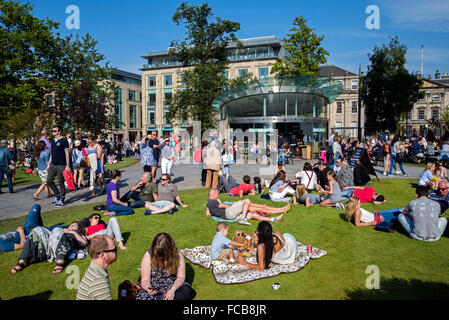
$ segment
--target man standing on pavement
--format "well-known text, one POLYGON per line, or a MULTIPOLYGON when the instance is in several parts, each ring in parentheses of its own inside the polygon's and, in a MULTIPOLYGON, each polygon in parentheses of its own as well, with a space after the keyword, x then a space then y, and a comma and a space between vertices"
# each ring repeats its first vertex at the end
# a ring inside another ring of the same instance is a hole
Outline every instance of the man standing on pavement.
POLYGON ((63 173, 64 170, 70 171, 69 164, 69 146, 68 142, 66 138, 62 137, 61 132, 61 128, 58 126, 54 126, 52 130, 54 137, 51 143, 51 151, 49 161, 46 169, 48 173, 47 178, 47 183, 52 190, 55 195, 55 200, 51 204, 61 208, 64 204, 66 191, 65 189, 63 173), (58 177, 59 191, 54 181, 56 176, 58 177))
POLYGON ((76 300, 112 300, 112 294, 107 269, 109 265, 116 261, 117 257, 117 248, 114 243, 114 240, 110 237, 101 235, 92 237, 89 243, 88 250, 91 257, 91 263, 89 267, 86 271, 79 285, 76 300))
POLYGON ((11 172, 9 167, 10 163, 10 159, 14 158, 13 157, 13 154, 8 150, 7 145, 8 147, 8 143, 5 139, 0 142, 0 193, 2 193, 1 190, 1 186, 5 173, 7 178, 9 191, 10 193, 14 193, 13 186, 12 177, 11 172))
POLYGON ((153 181, 156 181, 156 173, 159 162, 160 156, 160 143, 158 138, 157 137, 157 132, 152 130, 151 137, 148 143, 149 147, 153 149, 153 155, 155 162, 155 166, 151 167, 152 173, 152 177, 153 181))

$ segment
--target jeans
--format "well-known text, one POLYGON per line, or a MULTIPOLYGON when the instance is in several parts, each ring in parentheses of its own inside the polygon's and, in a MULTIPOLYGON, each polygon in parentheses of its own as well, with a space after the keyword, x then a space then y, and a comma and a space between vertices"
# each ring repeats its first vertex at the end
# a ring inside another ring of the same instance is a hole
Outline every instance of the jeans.
POLYGON ((341 191, 341 201, 349 200, 349 199, 353 194, 354 189, 350 188, 351 189, 345 189, 341 191))
POLYGON ((395 209, 383 210, 379 212, 383 217, 385 222, 389 223, 393 223, 393 224, 398 222, 398 217, 404 209, 405 208, 400 208, 402 209, 395 209))
POLYGON ((225 176, 221 176, 218 183, 217 188, 217 190, 221 191, 221 186, 224 186, 225 192, 225 193, 229 193, 232 188, 237 186, 237 184, 235 180, 232 176, 229 176, 227 180, 226 180, 225 176))
POLYGON ((108 228, 99 231, 94 234, 97 235, 106 235, 112 237, 114 237, 117 242, 123 241, 124 240, 122 236, 119 224, 117 218, 113 217, 112 216, 108 222, 107 227, 108 228))
POLYGON ((52 190, 56 197, 60 199, 64 199, 65 197, 66 191, 64 183, 63 171, 65 170, 65 165, 56 165, 50 164, 50 166, 47 175, 47 184, 52 190), (58 179, 59 191, 54 181, 56 176, 58 179))
MULTIPOLYGON (((391 154, 392 161, 390 167, 388 174, 391 175, 396 162, 397 156, 396 154, 391 154)), ((406 173, 403 167, 403 166, 402 162, 398 162, 400 169, 404 176, 406 173)))
POLYGON ((126 202, 130 200, 131 199, 136 200, 129 203, 129 207, 134 208, 140 208, 145 206, 145 201, 142 200, 139 193, 130 190, 119 200, 122 202, 126 202))
POLYGON ((334 170, 334 167, 335 169, 337 158, 338 160, 341 156, 340 152, 337 152, 335 155, 334 160, 333 158, 333 162, 331 166, 331 169, 334 170))
POLYGON ((399 221, 404 228, 409 234, 411 238, 418 240, 425 241, 438 241, 443 233, 446 227, 447 223, 447 219, 445 218, 439 218, 438 221, 438 236, 434 238, 421 237, 413 233, 412 231, 414 228, 414 224, 413 220, 402 214, 400 214, 398 218, 399 221))
POLYGON ((105 207, 108 209, 106 210, 115 212, 114 216, 129 215, 134 214, 134 210, 131 207, 118 204, 113 203, 115 204, 107 206, 105 207))
POLYGON ((1 187, 4 175, 6 174, 7 179, 8 183, 9 192, 13 192, 14 191, 13 189, 12 176, 10 171, 9 171, 7 166, 0 166, 0 190, 1 192, 1 187))

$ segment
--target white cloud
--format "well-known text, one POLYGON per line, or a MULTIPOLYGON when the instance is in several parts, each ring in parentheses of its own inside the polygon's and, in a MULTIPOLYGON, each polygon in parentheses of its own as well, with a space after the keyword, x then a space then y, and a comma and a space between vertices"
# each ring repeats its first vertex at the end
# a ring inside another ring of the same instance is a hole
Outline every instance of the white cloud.
POLYGON ((412 30, 443 32, 449 32, 449 0, 400 0, 392 1, 380 0, 381 6, 380 4, 381 16, 383 14, 389 18, 395 26, 412 30))

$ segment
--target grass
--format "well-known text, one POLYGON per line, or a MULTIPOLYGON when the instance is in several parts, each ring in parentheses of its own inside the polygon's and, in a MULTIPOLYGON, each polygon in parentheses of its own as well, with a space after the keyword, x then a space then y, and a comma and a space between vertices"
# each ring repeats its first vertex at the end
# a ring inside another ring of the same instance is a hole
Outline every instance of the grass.
MULTIPOLYGON (((449 260, 447 254, 449 247, 449 240, 446 236, 432 244, 411 239, 402 231, 390 234, 376 231, 371 227, 356 227, 344 220, 344 211, 316 207, 295 206, 291 209, 282 223, 275 225, 275 229, 293 234, 298 241, 326 250, 329 255, 312 261, 303 269, 296 273, 279 275, 274 279, 263 279, 246 284, 232 285, 221 285, 216 283, 210 270, 191 264, 186 259, 187 279, 197 292, 196 299, 261 299, 440 299, 449 297, 449 260), (366 289, 367 267, 372 265, 378 266, 381 281, 379 290, 366 289), (275 291, 270 287, 275 280, 281 284, 281 290, 275 291)), ((201 245, 210 245, 215 232, 216 222, 205 216, 205 206, 208 195, 205 189, 180 191, 181 199, 191 207, 181 209, 173 215, 143 216, 143 208, 137 209, 135 215, 118 217, 128 250, 119 252, 117 261, 109 267, 110 278, 113 297, 117 299, 117 286, 124 280, 136 281, 140 277, 139 266, 144 253, 150 246, 153 238, 159 232, 169 232, 180 248, 191 248, 201 245)), ((62 274, 55 275, 51 274, 55 263, 41 263, 29 266, 17 275, 10 274, 10 269, 15 265, 19 252, 0 253, 0 298, 7 299, 26 297, 45 299, 75 299, 76 290, 66 288, 66 281, 70 282, 73 276, 72 266, 79 267, 81 278, 90 263, 90 258, 72 261, 62 274)), ((384 179, 379 182, 373 182, 372 186, 380 193, 386 195, 388 203, 376 207, 377 210, 403 207, 411 200, 415 198, 412 179, 384 179)), ((71 208, 42 213, 44 224, 68 223, 88 216, 92 211, 93 204, 71 208)), ((11 230, 24 223, 25 217, 0 221, 0 232, 11 230)), ((253 233, 258 223, 253 220, 251 227, 230 223, 230 235, 238 229, 253 233)), ((270 202, 257 196, 251 198, 254 202, 280 206, 284 204, 270 202)), ((364 209, 373 210, 375 206, 364 204, 364 209)), ((221 200, 230 200, 222 195, 221 200)))
MULTIPOLYGON (((18 167, 15 172, 15 179, 13 182, 13 187, 17 186, 21 186, 35 184, 40 184, 41 182, 39 175, 26 174, 26 168, 22 167, 18 167)), ((136 158, 123 158, 122 161, 116 164, 107 164, 107 169, 115 170, 116 169, 122 169, 130 166, 140 161, 136 158)), ((5 178, 2 182, 2 188, 8 188, 7 180, 5 178)))

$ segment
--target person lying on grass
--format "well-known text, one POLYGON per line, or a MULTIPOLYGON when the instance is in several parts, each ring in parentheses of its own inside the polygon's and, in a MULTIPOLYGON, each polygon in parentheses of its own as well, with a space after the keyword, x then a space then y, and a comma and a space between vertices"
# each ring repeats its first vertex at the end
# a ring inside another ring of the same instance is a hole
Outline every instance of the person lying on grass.
POLYGON ((321 186, 318 191, 325 196, 323 200, 320 204, 320 206, 325 207, 336 207, 339 209, 344 209, 344 205, 339 201, 342 201, 342 191, 341 193, 342 188, 341 184, 336 177, 336 172, 332 170, 327 173, 327 178, 329 182, 329 190, 325 190, 321 186))
POLYGON ((89 241, 93 236, 102 235, 106 235, 116 240, 120 249, 125 250, 127 249, 123 242, 124 240, 122 236, 119 224, 117 218, 113 217, 110 218, 108 224, 101 220, 101 214, 95 213, 84 219, 79 222, 86 230, 86 237, 89 241))
POLYGON ((379 194, 371 187, 349 186, 348 187, 344 187, 342 191, 342 198, 344 199, 348 199, 352 196, 359 198, 362 203, 373 203, 374 205, 378 205, 383 204, 387 202, 384 196, 379 194))
POLYGON ((206 211, 206 216, 214 216, 223 219, 231 220, 238 219, 240 224, 251 225, 248 221, 250 219, 261 221, 265 221, 277 223, 281 222, 285 214, 272 218, 265 217, 255 212, 265 212, 269 214, 282 213, 286 213, 290 208, 290 204, 282 208, 275 208, 262 205, 253 204, 249 199, 239 200, 231 205, 222 203, 218 198, 219 194, 218 189, 211 189, 209 192, 209 198, 206 211))
MULTIPOLYGON (((22 249, 27 236, 31 233, 32 229, 39 226, 43 226, 41 215, 41 207, 39 204, 35 204, 30 210, 27 216, 23 227, 19 226, 16 230, 13 230, 0 234, 0 252, 8 252, 22 249)), ((55 225, 50 227, 44 227, 51 230, 57 227, 63 227, 59 225, 55 225)))
POLYGON ((73 251, 82 249, 87 246, 88 242, 85 234, 85 230, 78 222, 74 222, 66 229, 60 228, 56 228, 51 231, 43 227, 35 227, 29 235, 23 246, 23 250, 19 256, 17 264, 11 271, 14 275, 30 264, 46 261, 56 261, 56 265, 52 273, 56 274, 62 272, 64 268, 64 263, 68 258, 69 254, 73 251))
POLYGON ((347 221, 354 223, 357 227, 362 226, 374 226, 384 221, 388 223, 392 223, 394 224, 398 223, 398 216, 402 213, 403 209, 395 209, 385 210, 378 212, 370 212, 362 208, 361 207, 361 200, 357 197, 351 197, 346 205, 346 217, 347 221))
POLYGON ((252 264, 246 261, 242 256, 238 256, 237 261, 241 264, 250 268, 262 271, 269 268, 271 262, 279 264, 289 264, 294 262, 296 256, 297 242, 293 235, 286 233, 282 234, 278 231, 273 232, 272 226, 268 222, 262 221, 259 224, 253 238, 257 243, 256 254, 257 260, 257 264, 252 264))

